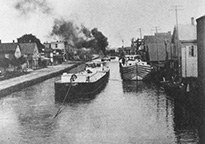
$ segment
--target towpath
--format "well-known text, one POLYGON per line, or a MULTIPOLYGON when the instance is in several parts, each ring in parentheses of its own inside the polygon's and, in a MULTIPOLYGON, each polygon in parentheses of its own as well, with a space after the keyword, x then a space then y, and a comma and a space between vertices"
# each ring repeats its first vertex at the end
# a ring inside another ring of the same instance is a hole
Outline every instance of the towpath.
POLYGON ((49 66, 46 68, 41 69, 33 71, 31 73, 17 77, 6 80, 0 81, 0 97, 4 96, 11 93, 23 88, 30 86, 39 82, 41 82, 45 80, 58 75, 66 71, 78 66, 79 65, 83 63, 81 62, 74 62, 70 63, 66 63, 58 65, 53 66, 49 66))

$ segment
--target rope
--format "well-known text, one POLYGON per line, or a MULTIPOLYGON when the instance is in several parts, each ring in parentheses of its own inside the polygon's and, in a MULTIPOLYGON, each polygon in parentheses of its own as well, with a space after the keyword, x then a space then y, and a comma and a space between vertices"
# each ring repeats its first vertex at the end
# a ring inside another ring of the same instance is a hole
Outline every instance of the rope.
MULTIPOLYGON (((64 104, 65 101, 70 91, 72 84, 73 80, 73 76, 76 74, 73 74, 70 79, 70 85, 63 100, 62 104, 64 104)), ((61 113, 63 109, 60 108, 62 107, 60 107, 57 112, 55 116, 53 117, 55 118, 61 113)))
MULTIPOLYGON (((75 74, 73 74, 70 79, 70 83, 71 83, 68 89, 68 91, 67 91, 63 101, 62 103, 63 105, 65 101, 68 95, 68 94, 70 91, 72 84, 73 81, 72 76, 75 74)), ((61 108, 59 108, 56 114, 53 119, 54 119, 64 110, 61 108)), ((95 91, 90 93, 90 94, 95 93, 103 84, 107 82, 108 81, 105 81, 97 87, 95 91)), ((76 96, 75 94, 76 97, 80 95, 81 94, 83 94, 81 92, 88 87, 86 85, 83 90, 82 88, 81 90, 76 96)), ((122 82, 121 81, 116 79, 116 81, 122 82)), ((89 94, 89 93, 85 93, 88 94, 89 94)), ((115 80, 114 78, 113 80, 115 80)))

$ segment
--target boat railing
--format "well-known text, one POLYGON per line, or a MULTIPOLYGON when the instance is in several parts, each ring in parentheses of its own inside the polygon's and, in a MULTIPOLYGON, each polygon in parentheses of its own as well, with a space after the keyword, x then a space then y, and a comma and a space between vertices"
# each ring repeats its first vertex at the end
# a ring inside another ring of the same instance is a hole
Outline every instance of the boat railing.
MULTIPOLYGON (((88 81, 89 78, 90 80, 94 78, 92 77, 96 77, 97 74, 101 72, 102 71, 92 71, 92 73, 87 73, 86 71, 84 72, 74 74, 76 75, 76 80, 72 82, 75 82, 73 83, 78 82, 84 82, 88 81)), ((73 73, 66 73, 62 75, 61 78, 61 82, 70 82, 70 78, 72 77, 73 73)))

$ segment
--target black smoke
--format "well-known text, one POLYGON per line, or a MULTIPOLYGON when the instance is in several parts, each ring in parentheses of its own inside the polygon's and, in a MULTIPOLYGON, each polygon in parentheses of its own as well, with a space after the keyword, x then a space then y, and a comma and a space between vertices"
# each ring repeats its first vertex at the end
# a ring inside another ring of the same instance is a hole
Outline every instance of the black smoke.
POLYGON ((83 25, 79 26, 74 23, 75 22, 70 21, 66 21, 63 19, 56 19, 53 26, 52 31, 50 35, 52 36, 56 36, 61 40, 72 42, 75 47, 80 48, 93 48, 97 51, 98 51, 102 50, 105 55, 105 49, 108 45, 107 37, 106 37, 96 28, 90 30, 86 27, 83 25))
POLYGON ((102 34, 103 33, 97 30, 99 29, 95 28, 91 30, 91 32, 96 41, 96 45, 99 50, 103 50, 102 51, 106 56, 106 48, 108 45, 108 41, 107 37, 106 37, 102 34))
POLYGON ((40 12, 44 14, 51 14, 52 10, 51 6, 49 4, 46 0, 16 0, 18 1, 14 4, 14 8, 20 12, 20 13, 25 15, 32 12, 40 12))
POLYGON ((73 43, 75 47, 79 48, 84 47, 90 47, 85 43, 88 41, 91 39, 92 39, 90 30, 84 26, 83 25, 79 26, 74 23, 75 22, 70 21, 66 21, 63 19, 56 19, 54 22, 54 23, 51 34, 49 35, 53 36, 57 36, 60 40, 68 41, 73 43))

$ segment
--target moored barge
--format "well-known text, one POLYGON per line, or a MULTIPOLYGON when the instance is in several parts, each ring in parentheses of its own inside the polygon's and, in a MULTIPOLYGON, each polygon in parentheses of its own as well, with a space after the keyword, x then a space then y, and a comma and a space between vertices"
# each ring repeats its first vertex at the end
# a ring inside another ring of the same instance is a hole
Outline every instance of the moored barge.
POLYGON ((85 67, 85 70, 82 71, 77 73, 65 73, 62 75, 60 80, 55 82, 55 100, 60 102, 73 100, 74 99, 78 99, 91 98, 101 91, 106 85, 107 82, 109 78, 110 69, 109 68, 106 64, 105 62, 89 62, 91 63, 87 63, 85 67))

